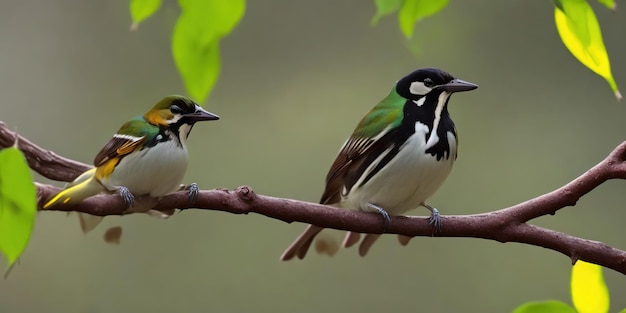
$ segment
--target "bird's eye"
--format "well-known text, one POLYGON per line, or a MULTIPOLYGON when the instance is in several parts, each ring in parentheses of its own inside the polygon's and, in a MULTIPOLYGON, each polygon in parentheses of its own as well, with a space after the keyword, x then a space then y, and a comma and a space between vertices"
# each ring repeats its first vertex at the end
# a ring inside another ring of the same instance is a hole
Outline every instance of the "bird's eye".
POLYGON ((170 108, 170 111, 174 114, 183 114, 184 112, 180 107, 176 105, 172 105, 170 108))
POLYGON ((423 82, 424 86, 428 87, 430 88, 434 86, 434 82, 429 78, 425 78, 423 82))

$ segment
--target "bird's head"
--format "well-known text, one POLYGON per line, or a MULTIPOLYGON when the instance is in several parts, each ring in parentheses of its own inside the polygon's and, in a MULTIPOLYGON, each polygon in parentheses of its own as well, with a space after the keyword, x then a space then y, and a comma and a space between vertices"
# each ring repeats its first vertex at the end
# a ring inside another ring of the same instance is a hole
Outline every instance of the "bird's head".
POLYGON ((183 125, 183 124, 192 125, 196 122, 200 121, 219 120, 218 116, 205 110, 192 100, 186 97, 176 95, 172 95, 164 98, 155 104, 153 108, 146 113, 144 117, 148 122, 154 125, 166 126, 183 125))
POLYGON ((456 79, 448 73, 442 70, 434 68, 422 68, 414 71, 398 81, 396 84, 396 92, 402 97, 413 101, 419 106, 429 99, 437 99, 443 94, 446 98, 453 93, 457 92, 468 91, 478 88, 475 84, 458 79, 456 79))

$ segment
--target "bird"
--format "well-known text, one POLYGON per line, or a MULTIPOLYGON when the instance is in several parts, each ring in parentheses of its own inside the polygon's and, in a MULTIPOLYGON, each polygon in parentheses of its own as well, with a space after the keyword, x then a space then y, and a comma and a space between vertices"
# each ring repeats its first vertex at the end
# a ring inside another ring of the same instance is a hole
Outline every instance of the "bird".
MULTIPOLYGON (((326 186, 319 203, 345 209, 353 209, 382 214, 385 230, 390 222, 390 215, 400 215, 421 205, 432 211, 429 221, 436 231, 441 227, 440 215, 437 209, 427 204, 426 200, 434 194, 448 176, 457 157, 457 132, 448 110, 448 102, 453 93, 473 90, 479 87, 475 84, 457 79, 447 72, 436 68, 421 68, 413 71, 396 82, 389 94, 368 112, 360 121, 340 150, 326 177, 326 186)), ((316 236, 324 228, 310 224, 283 253, 279 259, 286 261, 297 257, 303 259, 316 236)), ((365 256, 380 234, 367 234, 359 246, 359 256, 365 256)), ((360 242, 360 234, 348 232, 343 243, 344 248, 360 242)), ((399 237, 400 243, 405 245, 410 237, 399 237)))
MULTIPOLYGON (((104 146, 96 156, 93 163, 95 167, 84 172, 43 205, 44 210, 60 205, 73 205, 87 198, 103 193, 115 193, 122 197, 129 209, 135 205, 135 197, 145 197, 159 199, 168 194, 185 188, 189 190, 190 200, 194 200, 198 193, 197 185, 193 184, 184 188, 181 184, 188 165, 188 151, 186 142, 195 122, 216 120, 220 117, 205 110, 191 99, 180 95, 172 95, 163 98, 144 114, 135 117, 121 126, 121 127, 104 146)), ((84 232, 91 230, 102 218, 80 214, 81 226, 84 232)))

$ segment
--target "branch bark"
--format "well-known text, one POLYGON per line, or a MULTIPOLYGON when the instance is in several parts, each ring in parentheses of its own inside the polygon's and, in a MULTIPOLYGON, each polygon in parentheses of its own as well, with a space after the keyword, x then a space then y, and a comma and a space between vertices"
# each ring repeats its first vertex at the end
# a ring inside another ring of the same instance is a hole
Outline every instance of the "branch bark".
MULTIPOLYGON (((579 199, 609 179, 626 179, 626 141, 612 151, 605 159, 571 182, 553 191, 510 207, 488 213, 457 216, 442 216, 442 229, 434 235, 426 217, 393 216, 385 233, 398 234, 409 236, 468 237, 488 239, 504 243, 517 242, 547 248, 568 256, 573 264, 578 260, 594 263, 626 274, 626 252, 611 247, 603 243, 576 237, 560 232, 528 224, 530 220, 544 215, 555 214, 559 209, 575 205, 579 199)), ((258 195, 249 186, 242 186, 234 190, 218 189, 201 191, 196 203, 189 203, 187 192, 183 191, 165 196, 153 210, 168 211, 176 208, 185 209, 217 210, 237 214, 256 213, 289 223, 296 222, 315 224, 323 227, 365 233, 383 233, 383 223, 379 215, 341 209, 309 202, 258 195)), ((12 146, 17 138, 19 147, 24 153, 31 168, 47 178, 69 182, 91 166, 62 157, 39 147, 9 130, 4 123, 0 122, 0 148, 12 146)), ((129 214, 123 200, 116 195, 99 195, 87 199, 75 206, 58 206, 54 210, 82 212, 100 216, 129 214)), ((39 207, 60 190, 54 186, 36 183, 38 192, 39 207)))

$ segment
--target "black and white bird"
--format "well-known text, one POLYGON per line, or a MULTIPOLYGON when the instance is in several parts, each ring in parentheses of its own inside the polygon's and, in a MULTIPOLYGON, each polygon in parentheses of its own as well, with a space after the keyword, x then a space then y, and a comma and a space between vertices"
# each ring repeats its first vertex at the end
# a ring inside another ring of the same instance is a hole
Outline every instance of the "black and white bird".
MULTIPOLYGON (((457 135, 455 127, 448 111, 448 103, 452 93, 474 90, 477 85, 455 78, 447 72, 433 68, 417 69, 399 80, 388 95, 364 116, 350 137, 344 144, 326 176, 326 187, 319 203, 346 209, 356 209, 367 212, 376 212, 382 215, 387 226, 391 215, 400 215, 419 206, 424 206, 431 211, 430 223, 436 229, 440 227, 439 212, 425 201, 432 196, 447 178, 457 157, 457 135)), ((295 257, 304 258, 315 237, 324 228, 309 224, 306 229, 283 253, 281 260, 289 260, 295 257)), ((367 234, 359 246, 359 255, 364 256, 380 234, 367 234)), ((360 241, 360 234, 350 232, 346 235, 343 245, 349 247, 360 241)), ((400 238, 402 244, 409 240, 400 238)))

